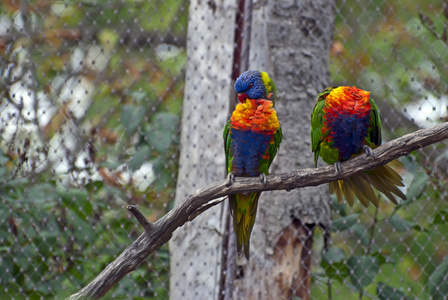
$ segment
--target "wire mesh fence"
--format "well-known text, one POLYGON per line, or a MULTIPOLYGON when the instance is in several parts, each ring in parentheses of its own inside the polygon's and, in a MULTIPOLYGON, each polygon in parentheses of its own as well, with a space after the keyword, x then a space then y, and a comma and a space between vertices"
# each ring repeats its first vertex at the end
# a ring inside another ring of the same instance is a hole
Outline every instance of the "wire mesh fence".
MULTIPOLYGON (((125 208, 128 203, 137 204, 150 221, 156 221, 172 207, 176 189, 185 70, 189 2, 185 0, 119 1, 8 1, 1 2, 0 23, 0 133, 0 231, 0 294, 3 299, 61 299, 79 290, 94 278, 141 233, 142 229, 125 208)), ((310 299, 446 299, 448 295, 448 243, 446 239, 448 210, 446 182, 448 170, 446 144, 437 144, 400 159, 406 165, 400 172, 405 181, 408 200, 396 206, 383 199, 379 208, 355 205, 354 209, 331 198, 332 216, 331 242, 328 251, 322 252, 323 244, 315 244, 310 299)), ((448 3, 429 3, 425 1, 347 1, 337 1, 334 39, 330 54, 330 85, 354 85, 370 91, 381 111, 384 140, 390 140, 423 127, 431 126, 447 120, 448 66, 447 39, 448 3)), ((169 297, 169 274, 170 260, 168 247, 164 246, 145 260, 145 264, 122 279, 106 297, 124 299, 165 299, 169 297)), ((322 231, 315 229, 315 241, 322 240, 322 231)))
MULTIPOLYGON (((186 23, 187 1, 156 1, 139 3, 75 1, 68 2, 50 1, 4 1, 1 5, 2 99, 1 104, 2 160, 1 224, 2 236, 1 289, 2 298, 63 298, 81 288, 98 273, 138 236, 140 229, 125 209, 127 203, 142 204, 149 219, 154 220, 166 213, 174 194, 179 127, 185 60, 186 23)), ((111 296, 120 298, 153 297, 165 298, 168 293, 168 250, 163 248, 149 258, 147 265, 121 281, 111 296)))
MULTIPOLYGON (((321 266, 334 275, 330 275, 336 295, 343 295, 355 290, 358 297, 386 299, 443 299, 447 297, 446 279, 447 275, 446 208, 446 167, 445 162, 446 152, 445 144, 431 146, 423 151, 400 159, 406 165, 402 173, 406 183, 408 200, 396 206, 385 201, 379 208, 347 210, 347 206, 340 206, 334 201, 333 245, 323 257, 321 266)), ((380 109, 384 136, 389 140, 423 127, 427 127, 446 121, 447 112, 446 91, 447 87, 446 74, 446 45, 447 3, 431 3, 399 1, 372 1, 368 3, 357 3, 353 1, 338 2, 338 12, 333 46, 331 52, 330 72, 335 83, 349 82, 369 89, 380 109)), ((322 280, 318 285, 324 291, 322 280)))

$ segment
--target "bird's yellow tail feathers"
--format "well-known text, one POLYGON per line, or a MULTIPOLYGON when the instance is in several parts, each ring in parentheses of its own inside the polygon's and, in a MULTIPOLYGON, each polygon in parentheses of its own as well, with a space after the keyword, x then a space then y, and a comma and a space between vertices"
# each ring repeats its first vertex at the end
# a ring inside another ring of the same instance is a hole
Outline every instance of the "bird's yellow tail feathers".
POLYGON ((261 193, 253 193, 247 195, 239 194, 230 196, 230 204, 233 217, 233 221, 234 231, 236 235, 237 248, 237 252, 240 253, 244 250, 244 253, 247 259, 249 259, 249 253, 250 237, 255 221, 257 209, 258 200, 261 193))
POLYGON ((386 197, 396 204, 398 204, 393 194, 406 201, 406 197, 397 186, 405 186, 402 182, 402 177, 392 168, 403 167, 403 164, 397 160, 394 160, 387 164, 376 168, 376 169, 360 173, 343 180, 339 180, 329 183, 329 189, 331 194, 336 194, 339 203, 342 203, 344 195, 350 206, 353 206, 355 194, 365 207, 368 207, 371 201, 377 208, 379 204, 378 198, 372 187, 383 193, 386 197))

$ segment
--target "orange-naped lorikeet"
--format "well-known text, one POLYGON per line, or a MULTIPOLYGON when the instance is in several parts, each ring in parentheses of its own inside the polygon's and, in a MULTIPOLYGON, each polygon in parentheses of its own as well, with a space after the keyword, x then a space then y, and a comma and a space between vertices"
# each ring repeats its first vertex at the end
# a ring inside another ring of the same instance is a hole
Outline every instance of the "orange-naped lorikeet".
MULTIPOLYGON (((370 97, 371 93, 354 87, 343 86, 327 88, 319 94, 311 116, 311 131, 312 149, 316 168, 319 155, 326 163, 335 165, 336 172, 340 172, 340 162, 347 160, 358 155, 363 151, 368 155, 373 157, 372 149, 380 145, 382 141, 381 134, 381 123, 377 106, 370 97)), ((378 207, 379 201, 372 187, 383 193, 388 199, 397 204, 394 194, 406 201, 406 197, 397 186, 404 186, 401 177, 393 168, 403 166, 397 159, 387 164, 368 171, 359 173, 348 178, 328 183, 331 194, 335 193, 340 204, 344 195, 351 207, 354 202, 354 194, 366 208, 371 202, 378 207)))
MULTIPOLYGON (((231 118, 226 125, 223 133, 227 172, 230 185, 235 176, 246 177, 253 177, 260 176, 261 180, 266 183, 265 177, 276 154, 282 138, 282 132, 274 106, 274 102, 276 89, 275 85, 266 72, 250 70, 245 72, 238 77, 235 83, 235 90, 238 94, 239 103, 232 114, 231 118)), ((249 245, 251 232, 255 222, 258 200, 261 193, 238 194, 229 196, 238 253, 244 252, 245 256, 249 260, 249 245)))

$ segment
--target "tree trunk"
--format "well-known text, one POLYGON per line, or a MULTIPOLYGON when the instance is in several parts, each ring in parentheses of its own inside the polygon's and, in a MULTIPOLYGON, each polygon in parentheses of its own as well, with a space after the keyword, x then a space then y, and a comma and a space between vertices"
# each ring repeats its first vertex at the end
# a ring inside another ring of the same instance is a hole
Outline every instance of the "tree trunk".
MULTIPOLYGON (((228 299, 231 294, 233 299, 286 299, 297 296, 303 299, 309 299, 311 279, 311 253, 313 241, 312 231, 316 225, 328 226, 330 222, 329 198, 326 187, 295 190, 290 192, 266 192, 262 194, 251 242, 251 258, 248 263, 244 258, 237 259, 238 269, 234 278, 234 251, 228 251, 233 237, 227 240, 227 231, 232 228, 226 220, 229 213, 227 203, 211 209, 177 231, 170 243, 171 261, 170 299, 228 299)), ((314 166, 310 142, 310 115, 317 95, 328 83, 328 56, 332 40, 334 17, 334 2, 321 0, 291 1, 264 0, 253 4, 250 46, 250 69, 267 70, 276 82, 279 99, 276 106, 284 136, 279 152, 271 169, 271 173, 281 172, 314 166)), ((218 1, 191 1, 187 48, 188 62, 182 124, 180 165, 176 198, 176 203, 197 188, 224 177, 224 157, 221 133, 228 116, 232 69, 236 2, 218 1)))
MULTIPOLYGON (((250 69, 267 70, 277 85, 279 101, 275 104, 283 132, 284 138, 270 171, 276 173, 294 169, 313 167, 310 136, 310 116, 318 93, 328 85, 328 68, 329 50, 332 43, 334 20, 334 2, 325 0, 287 1, 268 0, 258 2, 253 7, 251 43, 250 48, 250 69)), ((295 296, 309 300, 311 281, 311 259, 313 239, 313 230, 316 225, 329 226, 330 220, 329 198, 326 186, 314 188, 308 188, 286 192, 267 192, 262 194, 256 222, 251 240, 252 250, 250 261, 239 260, 240 268, 239 277, 234 282, 233 299, 290 299, 295 296)))
MULTIPOLYGON (((190 2, 187 44, 187 63, 182 122, 180 161, 176 197, 176 204, 197 189, 217 180, 222 180, 225 176, 225 163, 222 133, 228 116, 230 92, 232 88, 231 79, 236 5, 235 1, 222 0, 206 1, 195 0, 190 2)), ((202 214, 193 221, 176 230, 170 243, 170 299, 218 299, 222 275, 223 241, 227 231, 225 220, 228 213, 227 201, 222 205, 214 207, 202 214)))

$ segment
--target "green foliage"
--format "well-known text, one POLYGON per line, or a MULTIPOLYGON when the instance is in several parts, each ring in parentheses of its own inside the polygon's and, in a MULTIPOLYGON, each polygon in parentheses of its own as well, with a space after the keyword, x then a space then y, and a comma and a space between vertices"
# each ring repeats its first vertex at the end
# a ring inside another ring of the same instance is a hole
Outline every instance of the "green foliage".
POLYGON ((143 145, 139 147, 138 147, 137 151, 136 151, 128 165, 128 166, 132 171, 137 170, 141 167, 143 163, 148 162, 152 152, 150 146, 148 145, 143 145))
MULTIPOLYGON (((414 176, 412 185, 408 190, 408 195, 414 195, 414 201, 404 202, 397 206, 383 200, 380 204, 380 208, 372 219, 366 212, 360 214, 361 207, 350 213, 345 202, 340 205, 334 202, 333 209, 336 217, 333 223, 332 230, 335 239, 331 248, 322 254, 321 267, 324 273, 320 285, 328 278, 329 289, 344 294, 350 294, 355 291, 368 298, 374 295, 380 299, 444 299, 447 291, 445 282, 448 275, 446 260, 444 256, 448 248, 448 244, 444 236, 447 228, 446 219, 448 210, 446 204, 440 201, 443 194, 431 192, 440 190, 444 183, 428 176, 421 171, 414 176), (434 206, 438 209, 431 218, 427 218, 434 210, 434 206), (422 201, 427 201, 423 211, 420 205, 422 201), (429 202, 426 195, 432 195, 429 202)), ((412 162, 407 161, 410 170, 415 167, 412 162)))
MULTIPOLYGON (((50 181, 43 174, 32 181, 26 179, 5 181, 0 186, 0 193, 2 201, 0 208, 0 218, 7 221, 0 222, 0 230, 8 234, 3 237, 0 252, 0 276, 2 283, 0 290, 3 299, 21 298, 25 295, 30 298, 63 298, 83 287, 92 277, 96 275, 126 247, 141 230, 132 218, 124 212, 122 206, 106 201, 114 196, 105 190, 102 182, 91 182, 86 189, 64 188, 50 181)), ((120 291, 114 294, 117 299, 125 299, 141 296, 147 298, 165 299, 167 295, 167 282, 160 279, 168 277, 168 252, 166 246, 149 258, 150 267, 134 273, 129 280, 121 282, 120 291), (148 281, 154 283, 148 289, 148 281), (135 289, 136 284, 143 288, 135 289)), ((7 175, 12 175, 3 162, 14 163, 7 160, 8 156, 1 152, 2 164, 0 164, 0 170, 7 175)))
POLYGON ((389 117, 383 135, 395 137, 418 128, 413 122, 418 119, 418 124, 429 125, 433 122, 443 122, 442 116, 446 114, 446 103, 443 99, 447 94, 448 79, 444 66, 448 61, 446 50, 447 38, 446 32, 447 20, 443 2, 429 4, 424 1, 373 1, 361 2, 353 0, 338 1, 335 34, 331 55, 330 71, 332 83, 339 85, 343 84, 356 85, 371 92, 380 108, 380 114, 389 117), (432 111, 421 110, 424 105, 434 106, 432 111))
POLYGON ((383 300, 397 300, 410 299, 410 298, 406 296, 403 292, 396 288, 394 288, 380 281, 377 286, 377 293, 378 299, 383 300))
POLYGON ((434 217, 432 224, 447 224, 448 222, 448 210, 442 210, 438 212, 437 212, 435 216, 434 217))
POLYGON ((364 246, 368 246, 369 244, 370 243, 368 234, 366 230, 365 226, 358 224, 353 224, 350 229, 355 233, 355 235, 358 239, 364 246))
POLYGON ((360 291, 365 287, 372 283, 378 273, 379 265, 378 261, 376 258, 368 256, 351 256, 347 261, 347 266, 350 271, 350 279, 352 284, 360 291))
MULTIPOLYGON (((446 297, 445 283, 448 273, 446 266, 448 243, 446 239, 448 212, 446 167, 446 143, 414 153, 399 160, 405 164, 401 174, 405 180, 407 201, 402 201, 396 206, 382 199, 378 211, 373 206, 366 209, 356 206, 351 208, 344 203, 339 204, 333 196, 331 206, 333 211, 332 248, 323 253, 319 276, 312 291, 312 298, 355 299, 433 299, 446 297), (322 289, 327 291, 327 297, 322 297, 322 289)), ((446 121, 446 106, 448 79, 444 65, 448 63, 447 36, 448 15, 443 2, 436 3, 421 1, 365 1, 347 0, 336 2, 336 19, 334 40, 330 53, 330 63, 331 85, 353 85, 370 91, 379 107, 383 128, 383 140, 389 140, 416 130, 420 127, 446 121), (430 110, 424 110, 425 104, 430 110)))
POLYGON ((420 231, 425 230, 425 229, 420 226, 419 225, 412 222, 407 221, 403 219, 399 216, 398 215, 394 215, 389 218, 389 223, 395 230, 403 232, 406 232, 412 229, 420 231))
POLYGON ((445 259, 430 276, 428 282, 428 289, 432 299, 446 299, 448 296, 448 259, 445 259))
POLYGON ((325 270, 325 273, 328 277, 342 281, 345 277, 349 276, 350 272, 347 265, 346 261, 346 257, 344 251, 340 248, 332 247, 322 255, 321 267, 325 270))
POLYGON ((408 189, 406 194, 407 200, 399 203, 399 206, 409 205, 409 204, 422 199, 429 179, 428 175, 423 170, 419 170, 415 172, 414 177, 408 189))
POLYGON ((340 232, 341 231, 346 230, 352 227, 357 221, 359 214, 352 214, 347 216, 339 218, 333 221, 332 227, 332 231, 336 232, 340 232))
POLYGON ((172 144, 178 142, 178 138, 177 134, 179 125, 179 117, 174 114, 161 112, 154 115, 152 122, 146 125, 144 131, 144 136, 145 142, 153 148, 159 153, 163 153, 169 149, 172 144))
MULTIPOLYGON (((174 197, 180 121, 184 79, 183 70, 186 60, 185 49, 188 1, 166 0, 120 2, 102 1, 28 1, 17 3, 6 1, 0 4, 2 28, 0 59, 4 67, 0 67, 0 102, 8 107, 2 114, 0 150, 0 231, 6 233, 0 242, 0 293, 3 299, 62 299, 83 287, 141 233, 142 229, 125 208, 128 202, 140 204, 140 209, 152 221, 165 213, 174 197), (24 94, 29 90, 24 109, 20 108, 16 81, 21 85, 24 94)), ((167 299, 169 255, 165 246, 148 258, 146 266, 126 276, 106 297, 117 299, 167 299)))
POLYGON ((121 122, 125 128, 127 134, 131 134, 135 132, 135 131, 143 121, 145 114, 145 110, 144 108, 133 105, 123 105, 121 108, 121 122))

